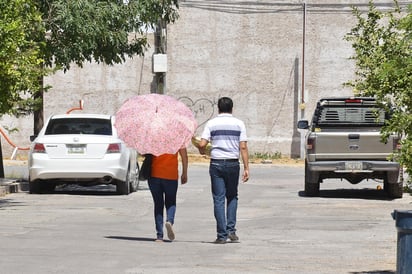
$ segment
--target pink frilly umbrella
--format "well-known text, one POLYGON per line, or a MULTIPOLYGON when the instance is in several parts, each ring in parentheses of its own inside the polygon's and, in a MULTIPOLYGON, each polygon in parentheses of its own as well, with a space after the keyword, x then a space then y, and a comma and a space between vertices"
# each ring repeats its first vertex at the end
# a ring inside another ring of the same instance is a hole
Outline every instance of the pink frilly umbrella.
POLYGON ((135 149, 141 154, 152 154, 157 156, 163 154, 173 154, 190 143, 197 126, 196 120, 192 111, 183 103, 170 96, 158 94, 146 94, 132 97, 125 101, 116 113, 115 124, 119 137, 130 147, 135 149))

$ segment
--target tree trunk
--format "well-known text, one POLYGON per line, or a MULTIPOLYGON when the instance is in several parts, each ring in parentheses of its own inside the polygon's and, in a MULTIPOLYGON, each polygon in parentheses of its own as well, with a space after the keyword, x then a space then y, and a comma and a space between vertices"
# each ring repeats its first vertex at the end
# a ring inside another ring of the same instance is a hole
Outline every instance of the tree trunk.
POLYGON ((39 107, 38 108, 34 110, 34 130, 33 128, 34 135, 38 135, 44 124, 44 112, 43 99, 44 89, 43 91, 44 85, 44 78, 42 77, 39 78, 40 91, 34 95, 34 99, 40 99, 39 107))
POLYGON ((1 142, 1 137, 0 140, 0 154, 1 158, 0 161, 1 159, 0 164, 0 178, 5 178, 4 170, 3 159, 2 149, 1 142))

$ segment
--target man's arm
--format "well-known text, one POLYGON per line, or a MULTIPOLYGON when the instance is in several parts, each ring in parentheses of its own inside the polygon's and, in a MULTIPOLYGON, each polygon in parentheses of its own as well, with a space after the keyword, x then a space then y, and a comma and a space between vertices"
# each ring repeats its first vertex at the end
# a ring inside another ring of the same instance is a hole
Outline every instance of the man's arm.
POLYGON ((249 156, 247 142, 245 141, 241 141, 240 144, 240 152, 244 167, 244 169, 242 179, 243 182, 247 182, 249 178, 249 165, 248 154, 249 156))
POLYGON ((209 142, 208 140, 202 138, 198 145, 198 149, 200 154, 205 155, 206 153, 206 147, 209 142))

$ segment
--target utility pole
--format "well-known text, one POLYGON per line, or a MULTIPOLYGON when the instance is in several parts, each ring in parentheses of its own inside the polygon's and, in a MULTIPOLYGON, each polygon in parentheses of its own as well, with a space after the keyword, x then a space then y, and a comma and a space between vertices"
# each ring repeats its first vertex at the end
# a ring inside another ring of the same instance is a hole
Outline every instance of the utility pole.
POLYGON ((167 26, 164 20, 160 19, 157 25, 155 33, 155 51, 153 57, 153 71, 155 74, 155 93, 164 94, 166 93, 166 83, 167 61, 167 26))
MULTIPOLYGON (((302 74, 300 102, 299 107, 300 105, 300 119, 304 119, 305 117, 305 109, 306 105, 305 98, 305 55, 306 33, 306 22, 307 10, 306 1, 303 1, 303 21, 302 25, 303 29, 302 30, 302 74)), ((301 159, 304 159, 305 155, 305 138, 304 134, 301 134, 300 156, 301 159)))
POLYGON ((301 118, 304 118, 305 100, 305 55, 306 35, 306 18, 307 10, 306 3, 304 0, 303 5, 303 21, 302 28, 303 26, 302 33, 302 73, 301 92, 300 100, 301 112, 301 118))

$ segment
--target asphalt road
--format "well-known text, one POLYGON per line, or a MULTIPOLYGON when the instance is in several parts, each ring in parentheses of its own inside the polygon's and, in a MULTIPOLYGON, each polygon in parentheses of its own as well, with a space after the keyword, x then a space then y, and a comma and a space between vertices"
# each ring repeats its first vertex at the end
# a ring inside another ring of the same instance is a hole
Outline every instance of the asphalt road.
POLYGON ((216 245, 212 243, 216 238, 207 164, 191 164, 189 168, 189 183, 179 186, 175 228, 176 238, 174 242, 156 243, 151 196, 146 184, 142 182, 137 192, 127 196, 116 196, 113 187, 96 187, 86 189, 75 187, 61 189, 51 194, 31 195, 26 192, 12 193, 0 198, 0 241, 2 248, 0 259, 0 273, 214 273, 394 273, 396 269, 397 231, 391 213, 396 209, 411 209, 412 197, 406 193, 402 199, 392 200, 386 198, 383 191, 376 189, 377 183, 372 181, 355 185, 335 180, 326 181, 321 187, 320 197, 304 197, 303 192, 303 168, 268 165, 251 165, 251 181, 240 186, 237 232, 241 242, 216 245))

